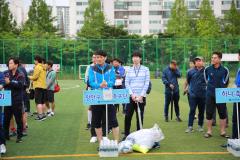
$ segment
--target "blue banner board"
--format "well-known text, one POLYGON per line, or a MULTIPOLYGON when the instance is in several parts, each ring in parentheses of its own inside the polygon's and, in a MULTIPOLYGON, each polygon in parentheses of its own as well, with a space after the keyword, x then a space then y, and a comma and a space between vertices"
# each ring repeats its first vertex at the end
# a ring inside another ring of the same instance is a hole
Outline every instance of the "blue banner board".
POLYGON ((216 103, 233 103, 240 102, 240 88, 216 88, 216 103))
POLYGON ((11 106, 12 104, 11 95, 11 91, 0 91, 0 106, 11 106))
POLYGON ((129 103, 129 91, 126 89, 111 89, 109 90, 90 90, 84 91, 83 96, 83 104, 87 106, 91 105, 95 105, 112 104, 120 104, 129 103))

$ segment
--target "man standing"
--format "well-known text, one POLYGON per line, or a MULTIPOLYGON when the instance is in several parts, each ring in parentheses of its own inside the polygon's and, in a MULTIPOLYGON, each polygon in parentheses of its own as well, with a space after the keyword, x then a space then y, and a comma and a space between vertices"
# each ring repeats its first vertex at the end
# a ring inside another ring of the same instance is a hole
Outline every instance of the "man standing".
POLYGON ((30 85, 30 81, 28 77, 27 72, 25 68, 21 62, 18 68, 24 75, 24 81, 23 96, 23 104, 24 108, 23 119, 23 136, 26 136, 27 134, 27 113, 31 112, 30 111, 30 100, 28 95, 27 90, 28 89, 30 85))
MULTIPOLYGON (((232 124, 232 139, 236 139, 240 137, 238 137, 238 133, 237 118, 237 106, 235 102, 233 109, 232 124)), ((240 70, 239 68, 236 76, 235 84, 237 88, 238 87, 239 89, 240 85, 240 70)), ((240 103, 238 103, 238 109, 239 113, 238 113, 240 117, 240 103)), ((238 58, 240 62, 240 51, 239 49, 238 58)), ((240 127, 240 119, 238 123, 239 125, 239 129, 240 127)))
MULTIPOLYGON (((86 85, 86 90, 90 90, 91 89, 89 83, 89 71, 90 67, 95 65, 96 63, 96 56, 94 52, 92 56, 92 61, 90 65, 87 66, 85 73, 85 78, 84 80, 87 86, 86 85)), ((87 113, 88 117, 88 122, 86 127, 86 131, 87 130, 91 128, 91 124, 92 116, 91 105, 88 109, 87 113)), ((96 137, 93 139, 96 140, 96 137)))
POLYGON ((53 63, 52 61, 48 61, 47 64, 47 72, 46 81, 47 85, 46 100, 46 107, 48 108, 47 115, 50 116, 54 116, 55 112, 55 106, 54 93, 54 89, 56 78, 56 73, 53 69, 52 66, 53 68, 53 63))
MULTIPOLYGON (((2 109, 3 109, 1 105, 0 107, 0 154, 5 154, 6 152, 6 148, 5 144, 6 146, 4 131, 3 127, 3 123, 2 118, 3 118, 2 116, 3 112, 2 114, 2 109)), ((3 71, 2 73, 0 70, 0 91, 2 90, 5 82, 4 77, 3 71)))
POLYGON ((203 125, 204 119, 205 105, 206 87, 206 83, 204 77, 204 65, 203 58, 201 57, 197 57, 194 59, 194 63, 195 67, 189 70, 187 74, 187 84, 189 84, 189 103, 190 109, 188 123, 188 127, 185 132, 188 133, 193 131, 193 125, 196 109, 198 106, 198 130, 199 132, 203 132, 203 125))
POLYGON ((34 57, 34 62, 35 64, 33 76, 29 76, 29 79, 33 81, 33 87, 35 90, 35 102, 37 106, 37 110, 38 114, 35 120, 42 121, 46 119, 46 115, 44 113, 44 107, 46 92, 45 93, 46 87, 46 72, 42 63, 42 58, 38 55, 34 57))
MULTIPOLYGON (((92 108, 90 105, 87 112, 88 120, 88 122, 86 128, 86 130, 90 129, 91 136, 90 143, 96 143, 97 141, 97 139, 95 130, 94 126, 93 128, 91 124, 92 122, 92 108)), ((95 64, 96 66, 96 56, 94 52, 92 56, 92 61, 90 65, 87 66, 85 74, 85 82, 87 86, 86 85, 86 90, 91 90, 91 88, 89 82, 89 71, 90 67, 94 66, 95 64)), ((105 133, 104 128, 102 128, 103 130, 103 136, 105 133)))
POLYGON ((144 111, 146 103, 146 93, 148 89, 150 81, 150 73, 148 68, 142 65, 141 64, 142 57, 140 53, 140 52, 135 51, 132 55, 133 66, 129 68, 129 69, 126 75, 125 83, 126 89, 130 90, 129 91, 130 97, 130 102, 127 106, 125 117, 125 135, 124 139, 130 134, 131 122, 134 111, 136 112, 137 126, 137 130, 140 130, 140 125, 138 114, 138 109, 140 109, 141 120, 142 124, 141 125, 143 125, 144 115, 144 111))
POLYGON ((4 127, 5 137, 8 141, 10 139, 9 135, 9 131, 10 121, 13 115, 14 115, 17 126, 17 138, 16 143, 21 143, 23 134, 22 135, 23 129, 23 118, 22 120, 23 107, 22 102, 23 104, 23 99, 24 79, 25 81, 24 75, 19 69, 18 71, 19 61, 19 60, 15 58, 10 58, 8 62, 8 66, 9 70, 6 72, 5 73, 5 83, 4 88, 5 90, 9 90, 11 91, 12 101, 12 106, 6 107, 4 109, 4 127))
POLYGON ((179 104, 179 100, 180 96, 179 93, 179 89, 178 78, 182 77, 181 76, 180 72, 177 66, 177 62, 174 60, 172 60, 170 64, 163 72, 162 79, 163 83, 165 86, 165 104, 164 111, 165 121, 167 122, 169 121, 168 117, 169 105, 171 101, 174 102, 174 107, 175 109, 176 119, 179 122, 183 121, 180 118, 179 104))
POLYGON ((214 110, 217 108, 219 114, 220 120, 220 136, 227 138, 229 137, 226 133, 226 119, 227 115, 226 110, 226 103, 218 104, 216 104, 215 89, 218 88, 225 88, 228 86, 229 80, 229 70, 225 67, 221 65, 222 53, 218 52, 213 52, 211 60, 212 65, 206 68, 204 72, 204 77, 207 84, 206 103, 206 108, 207 128, 207 133, 203 137, 208 138, 212 137, 212 125, 214 110))
MULTIPOLYGON (((113 66, 115 71, 116 81, 115 79, 115 84, 113 88, 116 89, 123 89, 124 87, 125 73, 125 71, 124 67, 121 66, 121 60, 117 58, 114 58, 112 61, 113 66)), ((119 110, 119 104, 115 104, 115 106, 117 109, 118 112, 119 110)), ((123 108, 123 113, 125 109, 123 108)), ((124 107, 124 103, 123 106, 124 107)))
MULTIPOLYGON (((89 83, 90 87, 94 90, 94 89, 107 90, 113 87, 115 82, 115 75, 114 68, 110 65, 106 63, 105 63, 107 56, 105 52, 100 50, 96 52, 96 58, 97 64, 93 66, 89 69, 89 83)), ((92 111, 92 127, 94 127, 96 132, 97 138, 99 143, 101 142, 103 138, 102 123, 104 123, 106 119, 105 114, 106 116, 106 105, 93 105, 92 107, 91 105, 92 111)), ((116 115, 116 110, 114 106, 112 105, 107 105, 108 109, 108 118, 109 126, 113 128, 112 129, 114 139, 118 141, 119 139, 119 127, 116 115)))

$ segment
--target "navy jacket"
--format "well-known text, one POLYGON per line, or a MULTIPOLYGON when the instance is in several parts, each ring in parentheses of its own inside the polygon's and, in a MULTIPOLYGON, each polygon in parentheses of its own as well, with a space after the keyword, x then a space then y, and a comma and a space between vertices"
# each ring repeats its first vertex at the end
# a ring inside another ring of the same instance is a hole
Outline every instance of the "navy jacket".
POLYGON ((204 72, 205 68, 203 68, 200 70, 196 69, 198 68, 192 68, 194 69, 190 69, 187 73, 187 81, 189 85, 189 95, 193 97, 197 97, 204 98, 206 95, 206 82, 204 78, 204 72))
POLYGON ((3 85, 5 83, 4 74, 3 72, 0 72, 0 85, 3 85))
POLYGON ((24 75, 24 88, 28 88, 30 85, 30 80, 29 80, 27 72, 25 68, 24 67, 20 65, 18 68, 24 75))
POLYGON ((165 93, 168 93, 172 91, 170 87, 170 84, 173 84, 175 86, 174 91, 175 92, 179 92, 179 89, 178 78, 182 77, 181 76, 181 74, 179 70, 178 69, 174 71, 175 70, 173 70, 169 67, 168 67, 163 71, 162 78, 163 83, 165 86, 165 93))
POLYGON ((212 65, 208 67, 204 70, 204 77, 207 84, 207 96, 211 96, 215 97, 215 89, 218 88, 226 88, 228 86, 229 80, 229 72, 228 68, 225 67, 221 65, 217 68, 213 68, 215 67, 212 65))
POLYGON ((235 83, 237 87, 240 87, 240 70, 239 68, 236 76, 236 78, 235 83))
POLYGON ((6 78, 7 76, 10 80, 10 84, 5 84, 4 89, 7 90, 11 90, 12 98, 12 106, 17 106, 22 105, 23 101, 23 95, 24 79, 24 74, 19 70, 16 71, 15 75, 13 75, 11 71, 7 70, 9 71, 4 72, 6 78))

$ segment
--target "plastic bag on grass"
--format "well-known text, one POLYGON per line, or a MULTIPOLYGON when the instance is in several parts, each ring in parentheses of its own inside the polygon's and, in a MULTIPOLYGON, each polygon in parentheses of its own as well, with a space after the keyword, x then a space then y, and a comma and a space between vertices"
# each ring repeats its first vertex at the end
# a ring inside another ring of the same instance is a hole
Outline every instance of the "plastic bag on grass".
POLYGON ((240 139, 228 139, 227 148, 228 152, 232 153, 235 157, 240 157, 240 139))
POLYGON ((151 149, 152 149, 154 145, 164 139, 164 135, 163 135, 162 131, 156 123, 153 127, 154 128, 147 129, 143 129, 132 133, 128 136, 127 136, 126 140, 120 143, 119 146, 119 152, 122 153, 128 153, 134 151, 132 150, 137 151, 142 153, 146 153, 151 149))
POLYGON ((133 152, 133 141, 131 140, 126 140, 119 143, 119 148, 118 149, 119 153, 129 153, 133 152))

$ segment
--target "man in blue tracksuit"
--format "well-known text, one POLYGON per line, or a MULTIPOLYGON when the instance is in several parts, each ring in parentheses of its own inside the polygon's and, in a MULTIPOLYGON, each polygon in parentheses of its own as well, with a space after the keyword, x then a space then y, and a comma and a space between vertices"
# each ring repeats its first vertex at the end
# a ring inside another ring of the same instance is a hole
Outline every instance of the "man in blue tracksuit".
MULTIPOLYGON (((97 64, 93 66, 89 69, 89 84, 92 90, 93 89, 98 89, 102 90, 106 89, 113 88, 113 87, 115 83, 115 72, 113 66, 106 63, 105 63, 107 56, 105 52, 100 50, 96 52, 96 58, 97 64)), ((93 105, 92 108, 92 127, 94 127, 97 135, 98 140, 99 144, 102 141, 103 137, 102 126, 102 122, 104 125, 105 121, 106 117, 105 118, 106 112, 105 108, 106 109, 105 105, 93 105)), ((112 105, 108 105, 108 117, 109 125, 112 129, 114 139, 118 141, 119 139, 119 130, 118 123, 116 115, 116 110, 114 106, 112 105)))
POLYGON ((181 76, 181 74, 178 68, 177 67, 177 62, 174 60, 172 60, 170 64, 163 72, 162 79, 163 83, 165 86, 165 102, 164 111, 165 121, 168 122, 168 115, 169 105, 171 101, 171 99, 174 103, 175 113, 177 118, 175 119, 179 122, 181 122, 180 116, 179 105, 179 97, 180 99, 179 90, 178 78, 182 77, 181 76))
MULTIPOLYGON (((239 136, 238 138, 238 134, 237 119, 237 107, 235 102, 233 109, 232 124, 232 139, 235 139, 240 138, 239 136)), ((240 68, 239 68, 237 73, 235 83, 238 88, 240 87, 240 68)), ((239 115, 240 117, 240 103, 238 103, 238 107, 239 115)), ((239 62, 240 60, 240 49, 238 54, 239 62)), ((240 124, 240 120, 239 119, 239 124, 240 124)), ((239 126, 240 129, 240 125, 239 126)))
POLYGON ((190 109, 188 123, 188 127, 185 132, 188 133, 193 131, 193 125, 195 114, 196 109, 198 106, 198 131, 201 132, 203 131, 204 114, 205 108, 205 103, 206 87, 206 83, 204 77, 204 65, 203 58, 201 57, 196 57, 193 62, 194 62, 195 67, 189 70, 187 74, 187 83, 189 86, 189 103, 190 109))
POLYGON ((211 65, 205 69, 204 73, 204 77, 207 84, 206 99, 206 110, 207 126, 208 130, 204 136, 205 138, 209 138, 212 137, 212 129, 213 115, 217 107, 220 119, 220 134, 222 137, 229 138, 226 134, 226 124, 227 112, 226 103, 216 104, 215 89, 218 88, 225 88, 228 86, 229 80, 229 70, 221 64, 222 54, 223 53, 217 52, 213 52, 211 60, 212 65, 211 65))

